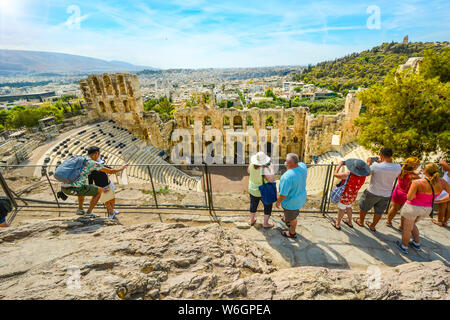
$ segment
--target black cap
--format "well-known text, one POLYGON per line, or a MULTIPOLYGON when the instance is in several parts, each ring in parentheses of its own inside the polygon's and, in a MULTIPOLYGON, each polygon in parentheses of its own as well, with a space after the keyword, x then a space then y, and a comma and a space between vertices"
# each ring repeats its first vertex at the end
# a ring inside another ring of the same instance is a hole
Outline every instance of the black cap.
POLYGON ((97 147, 93 146, 94 147, 90 147, 87 149, 87 153, 88 155, 92 155, 100 151, 101 150, 97 147))

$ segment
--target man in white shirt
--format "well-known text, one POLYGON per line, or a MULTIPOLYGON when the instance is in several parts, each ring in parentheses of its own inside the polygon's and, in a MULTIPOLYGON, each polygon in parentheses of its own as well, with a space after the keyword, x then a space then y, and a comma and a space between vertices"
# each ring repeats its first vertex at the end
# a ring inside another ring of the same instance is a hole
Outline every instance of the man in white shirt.
POLYGON ((401 170, 401 165, 392 163, 393 150, 389 148, 382 148, 379 159, 369 158, 367 160, 371 170, 370 174, 371 178, 369 187, 365 190, 359 201, 360 214, 360 218, 353 220, 360 226, 364 227, 364 220, 367 212, 373 208, 375 212, 372 223, 366 222, 366 225, 374 232, 376 231, 375 227, 381 218, 382 214, 386 211, 392 193, 393 185, 401 170))

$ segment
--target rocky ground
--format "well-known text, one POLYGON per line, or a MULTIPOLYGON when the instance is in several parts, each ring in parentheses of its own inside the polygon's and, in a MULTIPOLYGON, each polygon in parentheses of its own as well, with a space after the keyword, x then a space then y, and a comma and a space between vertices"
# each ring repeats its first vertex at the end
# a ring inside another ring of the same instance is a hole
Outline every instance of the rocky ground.
POLYGON ((93 219, 67 217, 45 219, 25 223, 0 231, 0 299, 233 299, 449 299, 450 270, 445 261, 415 262, 402 264, 392 268, 379 266, 374 272, 355 269, 330 269, 312 266, 292 267, 283 266, 271 252, 235 228, 227 228, 217 224, 191 225, 187 222, 162 223, 157 222, 123 225, 116 220, 99 218, 93 219))

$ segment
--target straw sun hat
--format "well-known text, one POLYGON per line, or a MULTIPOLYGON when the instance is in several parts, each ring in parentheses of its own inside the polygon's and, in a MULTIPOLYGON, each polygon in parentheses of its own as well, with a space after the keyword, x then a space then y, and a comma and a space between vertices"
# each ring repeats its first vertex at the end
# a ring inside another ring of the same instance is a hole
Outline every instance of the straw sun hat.
POLYGON ((258 153, 254 155, 250 158, 250 162, 254 165, 261 166, 268 164, 271 160, 272 159, 263 152, 258 152, 258 153))

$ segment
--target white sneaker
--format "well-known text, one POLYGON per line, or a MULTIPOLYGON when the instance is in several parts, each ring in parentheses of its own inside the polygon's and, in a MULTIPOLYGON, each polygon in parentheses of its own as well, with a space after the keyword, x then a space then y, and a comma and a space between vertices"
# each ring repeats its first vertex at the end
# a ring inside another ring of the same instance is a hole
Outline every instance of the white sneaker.
POLYGON ((114 209, 113 211, 114 215, 119 215, 120 212, 118 210, 114 209))
POLYGON ((76 212, 76 215, 85 215, 85 211, 83 209, 79 209, 79 207, 76 212))

